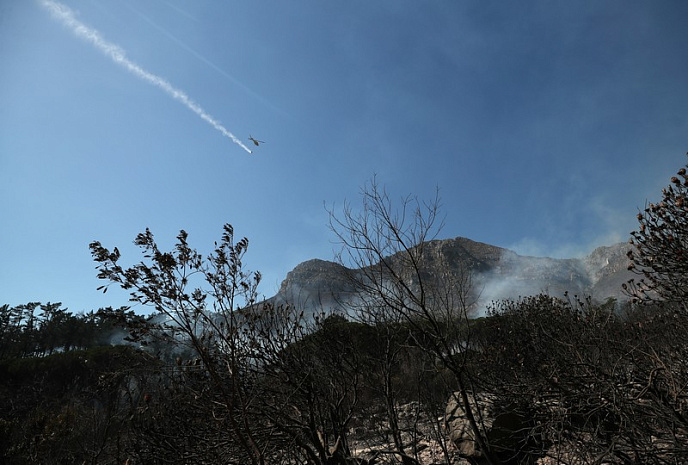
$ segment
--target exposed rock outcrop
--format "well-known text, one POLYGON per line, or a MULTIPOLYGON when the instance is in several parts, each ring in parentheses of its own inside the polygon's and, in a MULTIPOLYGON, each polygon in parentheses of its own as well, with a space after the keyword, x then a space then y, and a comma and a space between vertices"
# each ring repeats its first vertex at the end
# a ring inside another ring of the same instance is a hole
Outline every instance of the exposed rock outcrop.
MULTIPOLYGON (((492 457, 507 463, 534 463, 540 457, 532 457, 520 456, 519 452, 527 441, 533 440, 530 436, 532 426, 526 416, 518 413, 515 409, 501 409, 496 405, 495 398, 487 394, 475 396, 468 396, 468 403, 476 425, 491 448, 492 457)), ((460 393, 456 392, 450 398, 446 408, 445 425, 449 439, 454 446, 459 457, 466 459, 473 464, 490 463, 476 438, 475 431, 466 412, 465 403, 462 399, 460 393)))
MULTIPOLYGON (((598 248, 585 257, 564 259, 524 256, 509 250, 461 237, 452 239, 431 241, 424 244, 424 279, 437 283, 440 276, 451 276, 455 278, 469 272, 472 282, 471 288, 479 313, 494 300, 511 299, 544 293, 561 298, 567 293, 572 296, 591 297, 601 303, 610 298, 623 302, 626 298, 620 285, 634 276, 627 270, 628 260, 626 253, 630 246, 624 243, 598 248)), ((307 312, 326 311, 345 311, 356 297, 356 290, 350 278, 361 270, 352 270, 334 262, 321 260, 310 260, 300 264, 288 273, 277 294, 268 300, 278 304, 289 304, 298 306, 307 312)), ((389 257, 393 263, 396 257, 389 257)))

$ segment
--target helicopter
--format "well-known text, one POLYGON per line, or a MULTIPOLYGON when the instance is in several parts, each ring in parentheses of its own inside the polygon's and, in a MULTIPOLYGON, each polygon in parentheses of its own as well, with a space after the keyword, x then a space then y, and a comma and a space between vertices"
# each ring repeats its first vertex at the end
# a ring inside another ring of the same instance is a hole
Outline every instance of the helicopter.
POLYGON ((261 143, 265 143, 264 141, 258 140, 249 135, 249 140, 250 140, 257 146, 261 145, 259 144, 261 143))

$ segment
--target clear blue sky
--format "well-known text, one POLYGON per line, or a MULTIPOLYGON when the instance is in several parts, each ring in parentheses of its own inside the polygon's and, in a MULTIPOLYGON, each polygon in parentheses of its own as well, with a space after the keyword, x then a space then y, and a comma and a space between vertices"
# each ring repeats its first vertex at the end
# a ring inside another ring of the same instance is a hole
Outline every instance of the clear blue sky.
POLYGON ((166 248, 182 228, 189 232, 192 245, 207 252, 227 221, 251 241, 246 264, 263 273, 262 295, 272 296, 289 270, 309 258, 331 259, 335 248, 325 207, 356 200, 360 189, 375 173, 394 198, 410 193, 428 199, 438 186, 447 218, 442 237, 462 236, 532 255, 575 256, 602 245, 626 240, 645 201, 657 198, 673 173, 685 164, 688 145, 688 1, 604 1, 369 1, 63 0, 75 19, 97 33, 100 40, 123 49, 125 62, 159 78, 194 101, 203 112, 247 145, 249 134, 266 142, 250 154, 179 100, 77 34, 38 0, 0 1, 0 303, 61 302, 73 312, 127 304, 125 292, 101 292, 87 244, 94 240, 119 249, 128 265, 141 258, 132 240, 148 226, 166 248))

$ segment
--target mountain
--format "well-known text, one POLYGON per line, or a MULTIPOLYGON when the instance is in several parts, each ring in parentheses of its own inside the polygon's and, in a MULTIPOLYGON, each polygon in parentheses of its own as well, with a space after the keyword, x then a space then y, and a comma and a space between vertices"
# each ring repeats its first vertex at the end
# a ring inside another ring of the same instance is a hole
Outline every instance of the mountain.
MULTIPOLYGON (((585 257, 562 259, 518 255, 513 251, 461 237, 452 239, 436 240, 424 243, 424 279, 436 282, 440 272, 457 277, 468 271, 471 278, 471 289, 479 311, 483 311, 492 301, 546 293, 555 297, 564 297, 565 291, 571 296, 590 297, 595 301, 602 302, 609 298, 624 302, 627 298, 622 292, 621 284, 635 276, 627 270, 628 260, 626 253, 631 246, 625 243, 599 247, 585 257)), ((278 305, 289 303, 306 311, 331 310, 343 308, 356 297, 355 289, 351 281, 361 270, 347 268, 334 262, 315 259, 301 263, 288 273, 277 294, 267 300, 278 305)), ((389 258, 392 263, 400 258, 394 256, 389 258)))

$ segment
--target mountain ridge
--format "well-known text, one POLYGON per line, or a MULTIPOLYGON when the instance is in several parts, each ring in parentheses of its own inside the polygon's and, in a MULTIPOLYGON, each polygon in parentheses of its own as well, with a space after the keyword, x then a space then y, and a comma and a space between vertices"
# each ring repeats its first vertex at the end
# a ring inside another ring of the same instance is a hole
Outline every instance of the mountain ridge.
MULTIPOLYGON (((446 239, 436 239, 422 244, 428 275, 425 279, 430 279, 440 269, 455 276, 466 271, 470 273, 475 300, 480 314, 493 301, 511 299, 544 293, 563 299, 566 294, 583 298, 589 297, 599 302, 612 298, 620 302, 627 300, 620 285, 635 276, 627 269, 629 261, 625 253, 632 247, 627 242, 598 247, 588 254, 579 258, 557 258, 520 255, 512 250, 461 237, 446 239)), ((347 267, 333 261, 318 259, 310 259, 299 264, 287 274, 276 294, 265 300, 277 305, 290 304, 308 311, 341 311, 354 297, 356 290, 350 279, 362 270, 347 267)))

